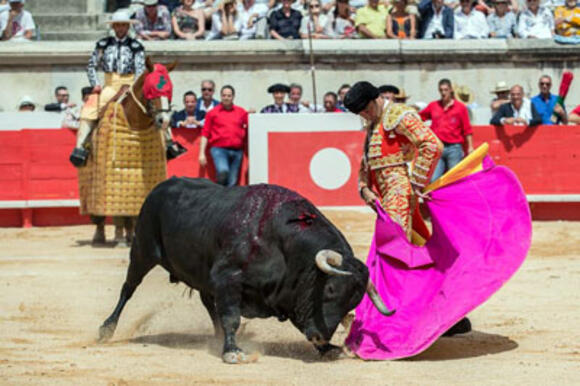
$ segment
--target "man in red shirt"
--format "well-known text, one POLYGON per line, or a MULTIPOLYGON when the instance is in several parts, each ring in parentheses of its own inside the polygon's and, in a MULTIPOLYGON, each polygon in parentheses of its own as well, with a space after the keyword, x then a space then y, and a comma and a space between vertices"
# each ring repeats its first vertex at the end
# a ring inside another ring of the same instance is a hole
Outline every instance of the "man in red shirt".
POLYGON ((579 105, 569 114, 568 119, 568 123, 571 124, 580 124, 580 105, 579 105))
POLYGON ((201 132, 201 138, 199 160, 201 166, 207 166, 206 149, 209 143, 210 151, 215 166, 217 178, 217 183, 229 187, 237 184, 245 145, 247 139, 248 117, 247 111, 240 107, 233 104, 235 93, 234 87, 227 85, 222 87, 221 92, 221 103, 208 112, 205 118, 205 122, 201 132))
POLYGON ((473 151, 472 130, 466 106, 454 98, 453 91, 450 80, 446 79, 440 79, 438 86, 441 99, 430 103, 426 108, 419 112, 420 116, 424 121, 431 120, 431 128, 435 135, 444 143, 444 150, 432 176, 430 181, 434 181, 461 161, 464 157, 463 144, 466 141, 468 154, 473 151))
POLYGON ((337 107, 338 97, 336 93, 332 92, 327 92, 324 96, 323 100, 324 108, 324 112, 331 113, 340 112, 338 113, 344 112, 337 107))

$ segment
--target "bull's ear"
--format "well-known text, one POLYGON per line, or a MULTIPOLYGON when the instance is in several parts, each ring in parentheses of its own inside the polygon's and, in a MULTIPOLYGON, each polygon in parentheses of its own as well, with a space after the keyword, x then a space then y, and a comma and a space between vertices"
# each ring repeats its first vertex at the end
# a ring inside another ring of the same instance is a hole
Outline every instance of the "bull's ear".
POLYGON ((167 71, 170 72, 174 70, 177 66, 178 65, 178 61, 176 60, 171 63, 167 65, 166 66, 167 71))
POLYGON ((147 56, 145 61, 146 67, 149 72, 153 72, 154 70, 154 65, 150 57, 151 56, 147 56))

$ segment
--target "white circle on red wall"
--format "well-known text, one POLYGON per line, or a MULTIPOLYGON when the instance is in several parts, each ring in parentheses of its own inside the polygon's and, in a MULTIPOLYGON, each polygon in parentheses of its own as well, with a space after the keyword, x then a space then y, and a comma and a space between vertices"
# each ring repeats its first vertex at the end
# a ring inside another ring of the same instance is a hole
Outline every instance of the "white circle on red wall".
POLYGON ((312 158, 309 165, 310 175, 315 184, 320 187, 327 190, 335 190, 341 188, 350 179, 351 173, 351 166, 349 158, 342 150, 335 148, 325 148, 318 151, 312 158))

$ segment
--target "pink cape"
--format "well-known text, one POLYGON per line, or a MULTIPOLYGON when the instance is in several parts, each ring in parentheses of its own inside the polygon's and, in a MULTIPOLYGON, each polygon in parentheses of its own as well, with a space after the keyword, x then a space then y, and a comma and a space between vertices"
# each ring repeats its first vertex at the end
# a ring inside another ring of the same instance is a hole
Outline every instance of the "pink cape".
POLYGON ((393 316, 385 317, 378 312, 366 295, 356 309, 356 316, 345 344, 362 359, 379 360, 404 358, 415 355, 427 349, 434 341, 468 313, 488 299, 512 276, 524 261, 531 243, 531 218, 528 204, 522 188, 514 173, 502 166, 497 166, 487 157, 484 161, 484 170, 468 176, 432 192, 432 200, 427 203, 432 217, 433 235, 422 248, 409 243, 401 227, 392 221, 383 210, 379 211, 374 235, 367 261, 370 277, 388 307, 397 311, 393 316))

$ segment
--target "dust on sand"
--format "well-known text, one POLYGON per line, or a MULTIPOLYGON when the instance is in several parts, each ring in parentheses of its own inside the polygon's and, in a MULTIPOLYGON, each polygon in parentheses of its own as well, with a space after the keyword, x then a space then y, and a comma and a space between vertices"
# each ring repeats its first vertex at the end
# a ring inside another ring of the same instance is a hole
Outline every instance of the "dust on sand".
MULTIPOLYGON (((314 349, 289 322, 281 323, 274 318, 263 320, 244 320, 239 345, 249 353, 260 353, 257 363, 234 366, 223 364, 220 358, 221 343, 213 339, 211 322, 197 295, 190 296, 186 286, 169 284, 166 272, 158 267, 146 277, 122 314, 115 336, 109 344, 95 344, 98 327, 114 308, 126 272, 128 249, 91 248, 89 240, 93 229, 89 226, 0 230, 0 384, 97 384, 120 385, 177 384, 421 384, 572 384, 580 382, 580 290, 580 223, 560 222, 539 222, 534 224, 534 238, 529 257, 514 278, 486 303, 470 314, 475 331, 463 336, 441 339, 425 352, 413 359, 385 362, 369 362, 353 359, 322 361, 314 349)), ((373 215, 348 211, 326 212, 345 234, 358 256, 364 258, 372 235, 373 215)), ((345 338, 345 332, 340 326, 332 342, 340 345, 345 338)))

